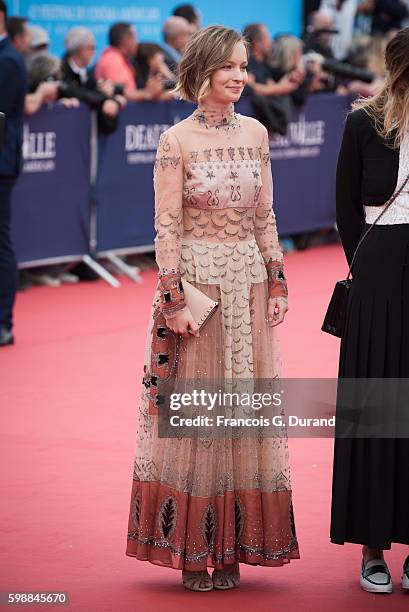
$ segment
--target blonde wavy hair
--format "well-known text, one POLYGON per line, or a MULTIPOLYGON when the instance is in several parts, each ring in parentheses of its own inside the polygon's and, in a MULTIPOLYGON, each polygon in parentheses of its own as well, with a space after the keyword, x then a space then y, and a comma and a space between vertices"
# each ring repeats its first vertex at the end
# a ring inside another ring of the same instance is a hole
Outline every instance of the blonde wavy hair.
POLYGON ((242 35, 235 30, 218 25, 214 25, 202 29, 192 35, 188 42, 179 65, 177 85, 173 91, 178 92, 181 98, 197 103, 211 91, 211 75, 225 64, 231 56, 235 44, 242 42, 245 46, 248 54, 248 43, 242 35))
POLYGON ((387 44, 385 52, 386 77, 382 88, 374 95, 368 98, 360 98, 353 103, 352 110, 363 108, 374 121, 376 131, 386 142, 390 148, 399 148, 404 135, 409 129, 409 26, 399 31, 391 41, 387 44))

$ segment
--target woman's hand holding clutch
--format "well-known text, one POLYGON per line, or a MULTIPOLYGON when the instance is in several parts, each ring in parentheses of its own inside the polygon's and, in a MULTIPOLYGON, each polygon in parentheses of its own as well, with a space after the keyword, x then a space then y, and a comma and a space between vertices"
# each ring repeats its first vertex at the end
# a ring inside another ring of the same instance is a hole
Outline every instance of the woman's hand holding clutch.
POLYGON ((268 324, 272 327, 277 325, 283 322, 285 315, 288 310, 288 299, 285 297, 268 297, 268 324))
POLYGON ((170 316, 166 316, 166 326, 174 332, 180 334, 185 338, 189 337, 189 334, 199 337, 199 327, 195 321, 188 306, 186 306, 174 314, 170 316))

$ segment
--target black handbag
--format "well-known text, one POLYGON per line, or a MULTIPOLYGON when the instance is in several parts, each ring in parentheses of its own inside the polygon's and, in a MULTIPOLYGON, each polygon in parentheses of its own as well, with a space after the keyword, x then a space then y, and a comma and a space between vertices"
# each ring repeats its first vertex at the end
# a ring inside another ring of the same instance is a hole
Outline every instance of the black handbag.
POLYGON ((327 310, 321 330, 334 336, 341 338, 344 332, 346 319, 346 312, 349 294, 352 284, 351 271, 359 248, 363 241, 370 231, 405 187, 409 179, 409 173, 402 185, 391 197, 382 211, 375 220, 361 237, 355 250, 353 256, 346 280, 337 281, 327 310))

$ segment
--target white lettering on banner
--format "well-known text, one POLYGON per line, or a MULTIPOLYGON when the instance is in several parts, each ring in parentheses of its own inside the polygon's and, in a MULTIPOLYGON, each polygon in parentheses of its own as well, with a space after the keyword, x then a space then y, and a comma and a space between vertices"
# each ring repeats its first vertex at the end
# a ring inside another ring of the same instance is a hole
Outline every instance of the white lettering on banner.
POLYGON ((102 21, 110 23, 121 21, 142 22, 148 22, 159 21, 161 17, 160 8, 153 6, 127 6, 121 7, 113 6, 108 4, 98 5, 83 6, 79 4, 71 6, 68 4, 44 3, 36 3, 29 6, 28 14, 29 20, 36 20, 55 21, 59 20, 68 21, 102 21))
POLYGON ((30 132, 29 124, 25 123, 23 129, 23 143, 22 147, 23 161, 23 172, 48 172, 55 170, 56 146, 56 132, 49 131, 43 132, 30 132))
POLYGON ((130 164, 137 164, 146 163, 153 164, 155 160, 156 154, 155 152, 146 152, 148 153, 140 152, 136 152, 132 153, 127 154, 127 162, 130 164))
POLYGON ((305 114, 300 114, 298 121, 288 123, 287 134, 284 136, 275 134, 271 139, 270 143, 271 159, 278 159, 301 158, 315 157, 319 156, 321 152, 321 146, 325 141, 325 134, 326 124, 324 120, 306 121, 305 114))
POLYGON ((128 124, 125 128, 125 150, 127 153, 127 162, 131 164, 140 163, 153 163, 156 155, 156 151, 161 133, 171 126, 167 124, 128 124))

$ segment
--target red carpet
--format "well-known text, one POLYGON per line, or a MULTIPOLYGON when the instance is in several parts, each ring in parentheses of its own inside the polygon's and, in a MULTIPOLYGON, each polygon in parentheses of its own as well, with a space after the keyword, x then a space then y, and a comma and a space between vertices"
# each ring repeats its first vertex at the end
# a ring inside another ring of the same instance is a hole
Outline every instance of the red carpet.
MULTIPOLYGON (((72 610, 88 612, 155 610, 208 610, 209 605, 233 611, 298 610, 324 611, 409 610, 409 598, 400 591, 401 564, 408 548, 396 545, 386 555, 394 580, 394 594, 374 596, 361 591, 357 583, 361 547, 353 545, 340 546, 329 543, 329 523, 332 447, 331 439, 290 440, 296 524, 302 558, 280 568, 242 567, 242 587, 229 592, 190 593, 182 589, 180 573, 124 556, 135 439, 136 415, 149 308, 156 280, 155 272, 146 272, 142 286, 124 280, 120 289, 112 289, 102 281, 58 288, 35 288, 18 295, 16 311, 16 346, 0 350, 2 459, 1 552, 0 590, 69 591, 72 610)), ((290 308, 281 335, 286 377, 336 377, 339 341, 320 332, 322 317, 335 280, 345 275, 346 265, 339 247, 325 247, 288 255, 285 261, 290 289, 290 308)))

